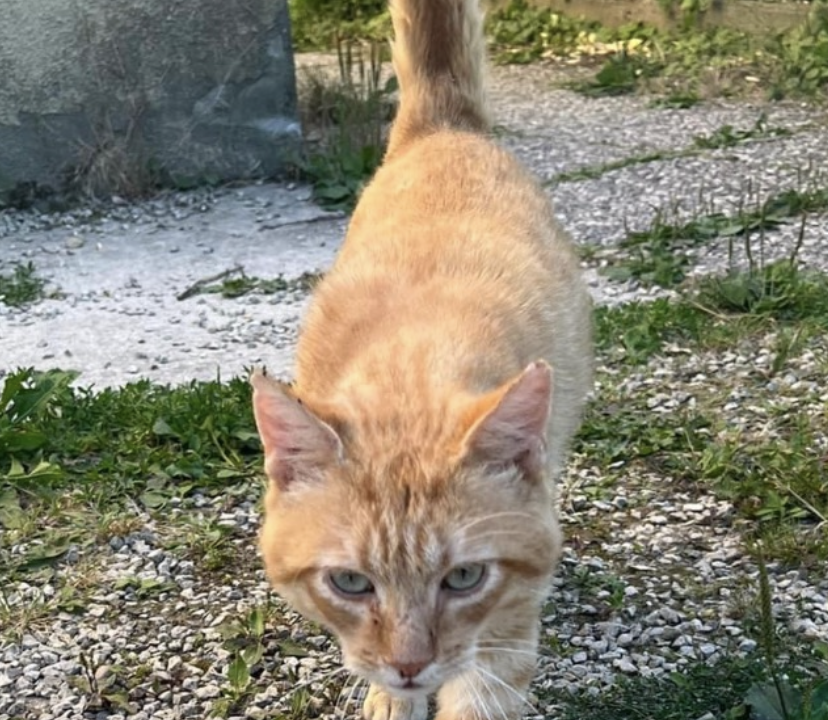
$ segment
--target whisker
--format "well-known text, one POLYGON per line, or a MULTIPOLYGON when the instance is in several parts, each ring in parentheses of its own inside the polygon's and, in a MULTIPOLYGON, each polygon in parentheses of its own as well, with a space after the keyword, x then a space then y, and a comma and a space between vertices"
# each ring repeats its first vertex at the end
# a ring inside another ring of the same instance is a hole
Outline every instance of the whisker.
MULTIPOLYGON (((493 688, 486 684, 481 682, 481 687, 486 690, 500 714, 503 718, 503 720, 509 720, 508 715, 493 688)), ((482 668, 476 666, 475 669, 479 675, 483 674, 482 668)))
POLYGON ((515 511, 503 511, 474 519, 462 526, 457 531, 457 533, 463 533, 477 524, 491 520, 511 516, 535 519, 537 516, 525 512, 515 511))
POLYGON ((502 530, 495 530, 467 537, 463 537, 464 542, 468 543, 480 540, 485 540, 492 537, 499 536, 533 536, 536 534, 530 530, 524 529, 516 529, 512 530, 504 529, 502 530))
POLYGON ((363 678, 358 676, 353 676, 355 680, 345 701, 343 704, 343 711, 347 714, 349 707, 354 709, 359 713, 360 708, 358 707, 360 704, 359 700, 363 699, 361 690, 368 682, 363 678), (355 704, 357 707, 353 708, 355 704))
POLYGON ((520 700, 520 705, 525 705, 534 711, 538 712, 537 708, 530 702, 526 696, 511 685, 498 676, 482 667, 478 664, 475 664, 475 670, 485 676, 496 682, 513 695, 520 700))
POLYGON ((473 708, 475 717, 480 718, 485 718, 488 714, 486 711, 488 706, 481 694, 479 689, 476 683, 471 681, 468 677, 463 677, 463 686, 467 691, 468 695, 473 696, 473 702, 471 704, 473 708))
POLYGON ((502 652, 525 656, 533 658, 537 657, 537 651, 524 650, 515 648, 509 648, 497 646, 486 646, 479 649, 484 652, 502 652))
POLYGON ((537 640, 520 638, 483 638, 476 641, 478 645, 483 644, 490 644, 494 643, 498 644, 505 643, 529 646, 533 647, 537 645, 537 640))
POLYGON ((293 685, 287 695, 288 696, 314 683, 316 683, 330 680, 337 675, 347 671, 343 666, 329 671, 325 672, 320 675, 312 676, 304 680, 293 685))
POLYGON ((362 681, 358 676, 351 674, 346 680, 341 688, 334 706, 334 714, 341 717, 345 717, 348 712, 348 707, 356 689, 362 681), (349 683, 350 679, 354 681, 349 688, 349 683), (347 689, 348 695, 342 700, 347 689))

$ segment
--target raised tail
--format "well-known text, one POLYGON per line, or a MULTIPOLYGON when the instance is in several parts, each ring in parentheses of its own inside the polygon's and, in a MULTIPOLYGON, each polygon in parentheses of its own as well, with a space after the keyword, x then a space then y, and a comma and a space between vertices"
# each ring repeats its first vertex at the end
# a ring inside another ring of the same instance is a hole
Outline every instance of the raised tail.
POLYGON ((484 132, 490 127, 484 86, 485 46, 483 31, 483 17, 478 0, 391 0, 391 13, 395 37, 393 44, 393 63, 400 87, 400 106, 390 134, 388 156, 392 155, 413 140, 440 129, 451 129, 484 132))

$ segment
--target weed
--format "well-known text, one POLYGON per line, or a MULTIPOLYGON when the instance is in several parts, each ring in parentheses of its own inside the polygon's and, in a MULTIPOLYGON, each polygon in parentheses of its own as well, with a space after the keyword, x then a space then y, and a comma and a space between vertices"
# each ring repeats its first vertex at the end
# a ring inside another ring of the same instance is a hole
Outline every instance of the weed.
POLYGON ((319 138, 296 164, 301 174, 313 184, 315 199, 328 208, 350 209, 354 206, 362 187, 380 164, 385 148, 385 128, 393 114, 393 95, 396 90, 396 79, 382 80, 382 45, 377 42, 361 42, 340 40, 337 45, 338 77, 332 80, 323 73, 309 74, 302 96, 301 108, 306 132, 316 133, 319 138))
POLYGON ((752 526, 760 536, 784 526, 792 521, 824 522, 828 512, 828 478, 825 471, 825 462, 819 441, 820 431, 812 427, 804 416, 791 418, 792 428, 775 427, 772 436, 764 438, 754 438, 732 430, 720 432, 716 440, 700 451, 695 459, 692 472, 697 473, 699 478, 712 486, 716 493, 734 502, 744 516, 760 524, 752 526))
POLYGON ((654 469, 670 472, 679 472, 685 467, 688 457, 705 447, 710 441, 711 420, 702 415, 687 411, 674 413, 653 424, 651 411, 634 399, 628 399, 622 404, 614 403, 605 408, 594 408, 585 420, 577 438, 574 450, 588 454, 599 467, 608 467, 619 462, 652 465, 654 469))
POLYGON ((656 285, 664 287, 674 287, 684 280, 692 259, 688 249, 723 234, 744 231, 745 226, 720 213, 703 216, 687 222, 668 222, 663 212, 659 211, 647 230, 630 232, 619 245, 626 253, 603 268, 602 272, 614 280, 623 281, 633 279, 644 285, 656 285))
POLYGON ((577 81, 567 86, 589 97, 603 97, 629 94, 636 90, 640 81, 653 72, 651 65, 637 55, 624 50, 609 57, 591 80, 577 81))
POLYGON ((677 91, 660 98, 656 98, 650 102, 650 107, 661 109, 688 109, 700 103, 701 99, 695 91, 677 91))
POLYGON ((310 292, 322 277, 322 273, 306 271, 294 278, 287 279, 281 274, 274 278, 265 279, 246 275, 243 266, 237 266, 198 280, 176 296, 176 300, 183 301, 200 294, 217 294, 230 299, 253 293, 262 294, 273 294, 286 291, 303 292, 310 292))
MULTIPOLYGON (((767 125, 767 119, 763 112, 752 127, 744 130, 735 129, 729 125, 724 125, 708 135, 695 136, 693 145, 679 150, 661 150, 650 152, 595 166, 590 166, 558 174, 546 183, 547 187, 566 182, 595 179, 607 173, 637 165, 700 155, 704 150, 730 147, 753 140, 771 137, 789 136, 791 132, 784 128, 767 125)), ((811 203, 817 205, 819 200, 815 198, 811 203)))
POLYGON ((6 463, 0 467, 0 514, 11 541, 23 535, 42 541, 12 558, 0 547, 0 558, 18 572, 30 572, 60 559, 72 543, 77 543, 76 529, 81 526, 88 541, 90 517, 111 516, 115 510, 136 502, 146 510, 155 511, 167 506, 171 498, 187 496, 197 488, 201 493, 256 493, 259 462, 259 444, 252 419, 248 384, 240 378, 227 384, 212 382, 167 389, 144 382, 98 392, 70 386, 76 375, 58 371, 40 373, 22 369, 7 377, 0 398, 0 455, 6 463), (36 527, 26 522, 26 517, 39 517, 36 527))
POLYGON ((774 78, 776 83, 775 94, 782 95, 791 92, 814 94, 825 88, 828 83, 828 6, 823 2, 816 2, 804 23, 788 32, 779 34, 774 40, 771 49, 779 59, 774 78))
MULTIPOLYGON (((632 92, 641 88, 665 93, 667 105, 683 107, 697 100, 701 89, 710 94, 744 93, 746 89, 769 88, 773 98, 788 94, 816 94, 828 84, 828 11, 821 2, 816 4, 808 20, 798 27, 772 37, 761 37, 723 28, 704 28, 698 22, 708 0, 686 0, 680 3, 677 11, 681 21, 676 29, 663 31, 641 23, 631 24, 615 29, 602 27, 594 22, 572 19, 549 10, 534 9, 519 0, 493 14, 487 25, 497 60, 501 62, 526 62, 549 57, 605 57, 593 80, 570 85, 576 90, 589 95, 611 95, 632 92)), ((676 14, 676 3, 668 2, 671 13, 676 14)))
POLYGON ((816 645, 815 650, 822 657, 811 666, 817 671, 810 677, 803 677, 801 672, 790 673, 800 677, 795 685, 783 674, 780 661, 780 642, 772 608, 772 593, 763 546, 759 543, 753 547, 759 570, 760 629, 759 638, 769 677, 752 685, 745 696, 743 705, 736 708, 728 714, 729 718, 745 718, 744 710, 748 710, 749 717, 757 717, 763 720, 826 720, 828 716, 828 648, 824 643, 816 645))
MULTIPOLYGON (((715 238, 726 238, 730 244, 732 257, 733 238, 742 236, 752 275, 756 274, 755 260, 752 255, 752 237, 758 233, 760 237, 760 247, 764 240, 764 233, 781 225, 785 220, 798 215, 820 211, 828 208, 828 188, 817 188, 809 190, 788 190, 769 198, 752 209, 742 208, 734 214, 715 213, 700 216, 685 222, 668 222, 663 212, 658 212, 649 229, 629 233, 619 246, 628 252, 613 259, 601 270, 613 279, 621 281, 633 279, 645 285, 672 287, 679 285, 686 278, 686 271, 692 261, 692 249, 715 238)), ((772 275, 782 272, 768 270, 772 275)), ((798 245, 802 243, 801 236, 798 245)))
POLYGON ((129 597, 140 600, 144 600, 164 594, 177 589, 178 587, 175 583, 161 580, 157 578, 140 578, 127 576, 119 578, 114 585, 115 590, 125 591, 129 597))
MULTIPOLYGON (((237 281, 224 281, 218 291, 224 298, 231 298, 254 292, 261 294, 271 294, 286 291, 310 292, 323 276, 319 273, 305 271, 295 278, 285 279, 281 274, 275 278, 266 279, 251 277, 245 277, 237 281)), ((204 292, 212 292, 209 288, 204 292)))
POLYGON ((570 18, 563 14, 531 6, 524 0, 516 0, 510 4, 492 13, 487 17, 486 30, 491 44, 493 56, 496 61, 504 63, 526 63, 554 55, 568 54, 574 52, 578 45, 579 39, 586 30, 598 27, 597 23, 587 24, 570 18))
POLYGON ((828 280, 822 273, 802 271, 789 261, 785 260, 766 264, 759 268, 752 267, 747 270, 731 269, 726 275, 705 277, 699 282, 698 298, 703 305, 719 311, 767 316, 786 321, 802 321, 806 320, 823 321, 828 317, 828 280))
POLYGON ((225 701, 220 707, 228 709, 236 706, 247 696, 251 682, 251 669, 260 663, 265 653, 263 642, 265 631, 265 610, 261 607, 255 607, 240 621, 233 621, 220 626, 219 631, 224 640, 224 648, 232 655, 227 672, 227 684, 224 689, 225 701))
POLYGON ((595 166, 589 166, 572 171, 559 173, 552 179, 546 182, 545 186, 553 186, 561 183, 585 180, 596 179, 607 173, 637 165, 661 161, 683 156, 684 152, 664 151, 655 151, 595 166))
POLYGON ((625 595, 625 583, 618 577, 610 573, 594 569, 589 564, 581 564, 576 566, 570 579, 571 586, 581 590, 583 596, 605 604, 612 610, 619 611, 623 606, 625 595))
POLYGON ((752 128, 742 130, 736 129, 729 125, 724 125, 709 135, 705 136, 695 136, 694 145, 702 149, 714 149, 729 148, 753 139, 773 137, 786 137, 791 135, 791 131, 784 127, 768 127, 766 114, 762 113, 752 128))
POLYGON ((289 7, 291 18, 291 33, 295 47, 301 51, 332 48, 341 38, 354 39, 372 39, 378 41, 383 41, 390 36, 390 19, 385 0, 347 0, 343 1, 319 0, 290 0, 289 7))
POLYGON ((78 659, 83 673, 71 678, 71 684, 86 697, 86 705, 92 709, 98 710, 107 716, 110 712, 128 714, 132 714, 138 711, 137 705, 129 700, 129 692, 127 686, 128 671, 122 667, 109 665, 96 667, 92 660, 87 654, 82 652, 78 659))
POLYGON ((629 365, 643 364, 652 356, 660 352, 666 343, 699 343, 701 334, 711 331, 710 316, 701 309, 687 302, 676 302, 661 297, 651 302, 636 301, 615 307, 603 306, 596 308, 595 316, 596 334, 595 340, 598 351, 608 358, 621 358, 629 365))
POLYGON ((738 703, 753 683, 765 676, 762 664, 756 660, 746 660, 727 658, 713 666, 702 664, 693 665, 682 673, 673 673, 667 678, 621 678, 612 689, 596 697, 587 694, 545 693, 544 702, 555 702, 561 710, 555 715, 563 720, 578 720, 587 716, 593 720, 616 720, 620 718, 646 718, 656 720, 684 720, 703 717, 708 713, 718 717, 738 703))
POLYGON ((34 266, 31 262, 24 265, 17 265, 10 274, 0 274, 0 302, 11 307, 20 307, 36 301, 42 298, 45 281, 37 276, 34 266))

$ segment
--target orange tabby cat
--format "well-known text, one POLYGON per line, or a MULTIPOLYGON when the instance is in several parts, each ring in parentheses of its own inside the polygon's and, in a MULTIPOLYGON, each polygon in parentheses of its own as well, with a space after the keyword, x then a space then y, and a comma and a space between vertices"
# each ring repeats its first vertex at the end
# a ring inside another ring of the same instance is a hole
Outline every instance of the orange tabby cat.
POLYGON ((484 44, 477 0, 397 0, 391 5, 395 36, 393 59, 402 94, 385 162, 363 194, 334 267, 318 286, 299 342, 295 384, 290 388, 254 374, 254 407, 270 480, 261 543, 268 574, 278 592, 300 611, 330 628, 341 641, 346 666, 372 683, 363 708, 367 720, 422 720, 430 693, 438 693, 438 720, 511 719, 519 716, 535 666, 539 610, 559 554, 560 538, 554 511, 554 482, 591 385, 590 302, 580 279, 577 260, 542 191, 512 157, 487 139, 488 118, 483 84, 484 44))

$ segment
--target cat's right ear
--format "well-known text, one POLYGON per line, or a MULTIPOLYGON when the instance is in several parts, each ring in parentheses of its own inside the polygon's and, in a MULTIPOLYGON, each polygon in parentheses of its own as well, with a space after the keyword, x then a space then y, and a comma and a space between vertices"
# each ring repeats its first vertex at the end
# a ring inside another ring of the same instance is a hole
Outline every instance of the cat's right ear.
POLYGON ((259 370, 255 370, 250 379, 253 388, 253 406, 256 424, 265 451, 265 469, 269 479, 282 490, 289 490, 298 483, 312 481, 319 477, 321 469, 341 461, 343 454, 342 442, 334 429, 311 412, 285 385, 272 380, 259 370))

